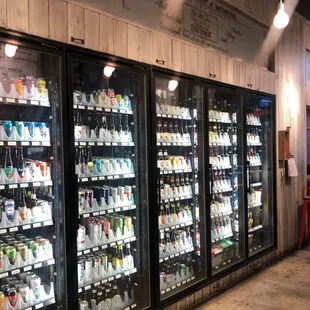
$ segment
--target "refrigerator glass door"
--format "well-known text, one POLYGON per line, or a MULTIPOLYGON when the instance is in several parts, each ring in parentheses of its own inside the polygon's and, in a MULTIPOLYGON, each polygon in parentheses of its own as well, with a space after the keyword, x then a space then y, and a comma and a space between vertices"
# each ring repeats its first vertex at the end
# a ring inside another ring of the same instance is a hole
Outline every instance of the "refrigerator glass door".
POLYGON ((158 197, 157 206, 159 237, 158 252, 159 266, 158 275, 161 300, 171 296, 190 286, 206 277, 205 250, 205 236, 204 229, 205 225, 204 204, 204 182, 203 175, 204 167, 203 156, 204 152, 203 135, 203 87, 190 82, 169 80, 170 78, 155 76, 156 98, 156 124, 158 187, 158 197))
POLYGON ((253 94, 247 94, 246 99, 246 130, 247 152, 247 162, 248 178, 247 182, 248 228, 248 239, 249 255, 251 256, 274 244, 274 193, 275 189, 274 184, 274 132, 273 128, 274 114, 274 102, 272 98, 262 96, 253 94))
POLYGON ((77 235, 77 262, 79 305, 80 309, 89 309, 95 306, 99 309, 114 309, 145 308, 149 306, 149 280, 148 217, 147 175, 146 126, 146 100, 145 85, 146 77, 144 73, 137 73, 117 66, 113 67, 105 66, 105 64, 85 61, 81 57, 76 60, 73 56, 72 63, 72 80, 74 119, 75 162, 78 181, 78 197, 79 227, 77 235))
POLYGON ((63 191, 62 138, 60 82, 60 72, 61 58, 45 49, 41 52, 19 46, 13 54, 13 47, 1 42, 0 47, 1 62, 0 85, 0 194, 1 207, 0 214, 0 284, 2 293, 0 299, 0 308, 5 309, 32 309, 43 308, 56 303, 61 307, 65 301, 64 254, 63 213, 63 191), (20 296, 17 292, 23 292, 20 296))
POLYGON ((212 270, 213 275, 220 272, 245 258, 244 251, 244 207, 243 203, 244 191, 243 162, 243 142, 241 96, 228 90, 209 87, 208 92, 209 116, 209 148, 210 180, 211 244, 212 270))

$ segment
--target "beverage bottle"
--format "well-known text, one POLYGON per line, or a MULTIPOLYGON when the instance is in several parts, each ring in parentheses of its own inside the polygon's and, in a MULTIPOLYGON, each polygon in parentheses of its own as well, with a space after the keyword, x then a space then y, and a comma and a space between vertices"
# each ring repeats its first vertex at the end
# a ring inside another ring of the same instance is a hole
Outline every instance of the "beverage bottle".
POLYGON ((175 181, 174 176, 173 174, 170 178, 170 186, 172 193, 175 193, 175 181))
POLYGON ((165 238, 165 234, 164 232, 160 232, 160 237, 159 248, 163 253, 165 252, 166 244, 165 238))
POLYGON ((190 185, 189 181, 189 177, 188 174, 185 174, 184 183, 185 181, 185 186, 189 186, 190 185))
POLYGON ((163 140, 163 130, 162 121, 159 119, 157 122, 157 140, 159 141, 163 140))
POLYGON ((115 140, 116 135, 116 131, 115 122, 114 114, 111 115, 110 124, 110 132, 113 140, 114 138, 115 140))
POLYGON ((159 223, 163 225, 165 224, 165 213, 164 208, 162 204, 160 204, 159 220, 159 223))
POLYGON ((117 285, 117 281, 113 282, 112 288, 113 304, 114 309, 118 309, 119 305, 120 298, 119 289, 117 285))
POLYGON ((52 206, 53 196, 52 190, 52 186, 49 186, 48 189, 47 200, 49 205, 52 206))
POLYGON ((163 138, 164 140, 168 140, 169 136, 168 123, 167 121, 164 121, 163 126, 163 138))
POLYGON ((86 160, 88 168, 90 173, 93 173, 94 171, 94 165, 92 155, 91 147, 87 147, 87 158, 86 160))
POLYGON ((17 163, 18 153, 18 147, 13 147, 12 150, 12 159, 13 167, 16 167, 17 163))
POLYGON ((176 203, 172 202, 170 204, 170 217, 172 222, 175 222, 177 218, 175 208, 175 204, 176 203))
POLYGON ((33 218, 34 218, 35 221, 36 218, 36 214, 37 210, 36 210, 37 205, 36 194, 35 189, 33 188, 31 193, 30 208, 31 213, 33 218))
POLYGON ((13 172, 14 170, 11 155, 11 148, 9 147, 5 147, 5 151, 4 166, 3 164, 5 174, 9 181, 11 181, 13 178, 13 172))
POLYGON ((167 149, 164 149, 163 158, 164 161, 167 161, 168 159, 168 153, 167 149))
POLYGON ((27 208, 25 200, 25 189, 20 189, 18 192, 17 198, 16 201, 16 207, 18 211, 20 219, 23 221, 25 221, 27 217, 27 208))
POLYGON ((110 286, 108 285, 105 290, 104 305, 104 310, 111 310, 112 308, 112 294, 110 286))
POLYGON ((124 131, 126 135, 129 133, 129 124, 128 115, 125 115, 124 120, 124 131))
MULTIPOLYGON (((91 309, 92 310, 97 310, 97 297, 98 299, 97 291, 95 288, 93 291, 92 289, 90 301, 91 309)), ((98 292, 98 294, 101 293, 102 295, 102 292, 98 292)))
POLYGON ((31 200, 31 190, 30 187, 25 195, 25 200, 27 208, 30 208, 31 200))
POLYGON ((17 172, 20 178, 23 179, 25 175, 25 171, 23 155, 23 147, 18 147, 18 152, 16 164, 17 172))
POLYGON ((124 258, 123 245, 118 245, 117 254, 117 256, 118 262, 121 268, 123 268, 124 264, 124 258))
POLYGON ((102 116, 101 123, 101 127, 103 130, 103 136, 105 137, 107 133, 108 128, 106 115, 105 114, 102 116))
POLYGON ((128 296, 131 300, 132 296, 132 291, 133 287, 132 278, 130 277, 128 277, 128 279, 127 283, 126 288, 128 295, 128 296))
POLYGON ((171 136, 174 132, 174 127, 172 121, 169 121, 168 129, 169 131, 169 136, 171 136))
POLYGON ((118 116, 117 127, 116 129, 119 135, 123 130, 122 127, 122 116, 120 113, 118 116))
POLYGON ((117 247, 116 245, 112 247, 112 266, 114 270, 116 270, 118 258, 117 255, 117 247))
POLYGON ((174 132, 175 134, 179 134, 179 128, 178 121, 175 120, 174 123, 174 132))
POLYGON ((79 158, 78 162, 79 160, 80 172, 83 174, 87 173, 86 172, 85 158, 84 153, 84 149, 83 147, 79 147, 79 158))
POLYGON ((157 159, 157 167, 159 168, 163 168, 163 154, 162 149, 160 149, 158 150, 157 159))
MULTIPOLYGON (((105 308, 105 296, 104 296, 102 291, 100 291, 97 293, 96 300, 96 307, 94 307, 95 310, 104 310, 105 308)), ((92 304, 91 304, 92 306, 94 305, 92 304)), ((93 308, 93 307, 91 308, 92 310, 93 308)))

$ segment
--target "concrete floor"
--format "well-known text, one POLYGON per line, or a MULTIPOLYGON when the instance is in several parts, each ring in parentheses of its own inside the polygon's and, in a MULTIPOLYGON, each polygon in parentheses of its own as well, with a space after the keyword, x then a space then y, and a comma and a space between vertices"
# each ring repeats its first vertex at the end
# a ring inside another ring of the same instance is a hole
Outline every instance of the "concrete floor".
POLYGON ((284 259, 266 268, 256 275, 230 289, 211 300, 199 308, 199 310, 244 310, 242 309, 257 310, 310 310, 310 246, 296 252, 284 259))

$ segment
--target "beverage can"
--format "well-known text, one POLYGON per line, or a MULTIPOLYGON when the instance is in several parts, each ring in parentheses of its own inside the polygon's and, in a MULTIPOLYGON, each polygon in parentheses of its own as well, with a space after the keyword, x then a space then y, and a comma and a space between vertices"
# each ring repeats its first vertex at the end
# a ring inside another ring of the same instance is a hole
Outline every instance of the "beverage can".
POLYGON ((95 166, 98 173, 101 174, 102 172, 102 160, 100 159, 94 159, 95 166))
POLYGON ((22 138, 24 135, 24 122, 20 121, 16 121, 15 124, 16 130, 19 137, 22 138))
POLYGON ((18 251, 22 260, 22 261, 26 262, 27 261, 28 251, 28 246, 24 244, 22 244, 17 247, 17 251, 18 251))
POLYGON ((111 226, 110 222, 107 218, 103 223, 103 230, 106 236, 108 236, 110 232, 111 226))
POLYGON ((95 222, 94 229, 94 237, 100 242, 101 242, 102 232, 102 226, 100 221, 99 220, 96 224, 95 222))
POLYGON ((164 282, 165 284, 167 276, 165 272, 160 272, 160 280, 164 282))
POLYGON ((84 226, 80 225, 79 224, 79 228, 77 234, 77 246, 78 250, 80 250, 84 249, 85 243, 85 236, 86 230, 84 226))
POLYGON ((12 84, 14 84, 16 92, 18 96, 23 96, 23 81, 20 79, 12 79, 12 84))
POLYGON ((38 163, 39 169, 40 167, 41 175, 44 177, 46 177, 48 172, 48 163, 46 162, 41 161, 38 163))
POLYGON ((88 303, 86 300, 80 300, 79 305, 79 310, 89 310, 88 303))
POLYGON ((102 89, 100 92, 100 96, 103 104, 106 105, 107 101, 107 93, 106 89, 102 89))
POLYGON ((80 286, 84 284, 85 276, 85 267, 84 265, 85 263, 83 259, 79 259, 78 262, 78 286, 80 286))
POLYGON ((115 103, 115 93, 114 89, 108 89, 107 94, 111 105, 114 105, 115 103))
POLYGON ((31 98, 34 97, 35 93, 35 80, 33 76, 26 76, 25 84, 28 94, 31 98))
POLYGON ((116 99, 119 107, 123 106, 122 105, 122 95, 120 94, 116 94, 116 99))
POLYGON ((130 201, 132 201, 132 186, 126 185, 125 188, 125 194, 127 195, 127 199, 130 201))
POLYGON ((99 276, 100 274, 100 260, 99 256, 95 256, 94 258, 93 256, 93 269, 95 273, 99 276))
POLYGON ((111 195, 114 201, 115 204, 117 200, 118 189, 116 187, 112 187, 111 190, 111 195))
POLYGON ((125 216, 123 220, 124 222, 124 231, 126 226, 126 228, 128 233, 131 234, 132 232, 132 217, 128 216, 125 216))
POLYGON ((38 122, 38 127, 42 138, 46 138, 47 137, 48 129, 47 124, 42 122, 40 122, 39 124, 38 122))
POLYGON ((93 276, 92 263, 92 259, 93 258, 90 257, 86 258, 85 263, 85 278, 89 280, 92 280, 93 276))
POLYGON ((124 200, 125 188, 124 186, 118 186, 118 193, 120 197, 121 200, 124 200))
POLYGON ((41 95, 45 94, 46 87, 46 83, 44 79, 42 78, 37 78, 36 81, 36 86, 38 90, 38 93, 41 95))
POLYGON ((18 299, 18 296, 15 288, 11 287, 7 290, 7 296, 10 306, 14 308, 16 307, 18 299))
POLYGON ((26 122, 25 125, 27 127, 30 137, 33 138, 35 134, 35 123, 33 122, 26 122))
POLYGON ((4 131, 7 137, 11 137, 12 135, 13 129, 13 125, 12 121, 4 121, 3 124, 4 131))
POLYGON ((107 173, 109 172, 110 168, 110 160, 108 159, 103 159, 101 160, 104 167, 107 173))
POLYGON ((79 189, 78 194, 78 202, 79 212, 81 213, 85 210, 86 206, 85 203, 85 191, 83 189, 79 189))
POLYGON ((38 259, 39 257, 39 243, 36 241, 32 241, 29 243, 29 247, 32 254, 35 259, 38 259))
POLYGON ((10 264, 13 265, 15 264, 16 258, 16 248, 13 246, 8 246, 5 248, 5 252, 9 261, 10 264))
POLYGON ((126 95, 124 95, 124 104, 127 108, 129 105, 129 97, 126 95))
POLYGON ((114 220, 113 227, 113 231, 116 237, 117 231, 119 228, 119 232, 122 233, 123 231, 123 218, 119 217, 115 217, 114 220))
POLYGON ((29 294, 30 290, 28 285, 26 284, 24 284, 19 286, 18 291, 20 294, 21 298, 24 303, 28 303, 29 299, 29 294))
POLYGON ((94 243, 95 231, 95 227, 96 225, 94 221, 91 221, 88 226, 87 229, 88 229, 88 233, 89 239, 91 243, 94 243))
POLYGON ((4 292, 0 291, 0 310, 4 310, 5 304, 5 297, 4 292))
POLYGON ((33 292, 34 295, 36 299, 39 299, 40 297, 41 280, 41 278, 39 276, 35 276, 31 278, 30 283, 30 287, 33 292))
POLYGON ((36 241, 38 242, 41 249, 40 253, 41 255, 41 259, 44 259, 49 256, 50 242, 48 239, 44 238, 41 238, 36 241))
POLYGON ((86 188, 85 193, 87 200, 87 202, 89 207, 92 208, 93 200, 93 190, 89 189, 87 189, 86 188))
POLYGON ((104 200, 107 205, 109 204, 110 188, 106 187, 105 187, 101 189, 104 199, 104 200))

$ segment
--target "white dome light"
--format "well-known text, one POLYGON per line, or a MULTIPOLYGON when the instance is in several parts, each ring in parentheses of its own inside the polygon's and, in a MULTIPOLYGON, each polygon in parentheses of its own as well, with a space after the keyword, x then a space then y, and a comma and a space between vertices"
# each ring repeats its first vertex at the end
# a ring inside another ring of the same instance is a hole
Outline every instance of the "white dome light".
POLYGON ((105 66, 104 69, 104 73, 103 71, 104 75, 108 78, 111 77, 111 76, 115 70, 115 68, 110 66, 105 66))
POLYGON ((177 88, 178 84, 178 81, 176 80, 170 80, 168 85, 168 89, 171 91, 173 91, 177 88))
POLYGON ((279 29, 283 29, 284 28, 288 25, 289 21, 289 17, 287 13, 285 13, 284 9, 284 5, 281 0, 278 6, 278 11, 275 17, 274 18, 274 22, 273 22, 275 27, 279 29))
POLYGON ((9 44, 5 44, 5 53, 7 57, 14 57, 16 53, 16 51, 18 47, 14 45, 9 44))

